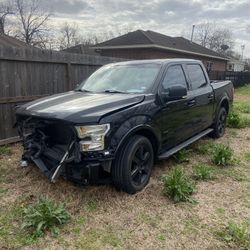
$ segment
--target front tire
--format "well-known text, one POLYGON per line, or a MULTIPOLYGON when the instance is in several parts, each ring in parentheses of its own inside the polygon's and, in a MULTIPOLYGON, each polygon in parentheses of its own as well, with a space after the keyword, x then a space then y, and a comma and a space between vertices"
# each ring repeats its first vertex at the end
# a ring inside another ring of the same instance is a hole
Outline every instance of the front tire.
POLYGON ((130 138, 125 145, 121 148, 118 156, 112 169, 112 176, 113 182, 116 188, 120 189, 130 194, 133 194, 141 190, 148 184, 151 174, 154 161, 154 153, 151 142, 145 136, 135 135, 130 138))
POLYGON ((216 119, 215 123, 213 127, 214 131, 212 132, 212 136, 215 138, 219 138, 223 136, 225 132, 226 127, 227 113, 226 109, 223 107, 221 107, 216 118, 216 119))

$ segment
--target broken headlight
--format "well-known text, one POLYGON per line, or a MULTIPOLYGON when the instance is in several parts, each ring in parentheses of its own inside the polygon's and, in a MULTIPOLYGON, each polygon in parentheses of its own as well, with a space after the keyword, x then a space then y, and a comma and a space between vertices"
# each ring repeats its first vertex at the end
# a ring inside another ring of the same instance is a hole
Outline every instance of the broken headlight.
POLYGON ((80 138, 81 139, 80 144, 81 151, 96 151, 103 150, 104 148, 104 140, 105 136, 109 130, 110 128, 110 124, 103 124, 99 125, 81 126, 77 126, 75 127, 77 131, 79 139, 80 138))

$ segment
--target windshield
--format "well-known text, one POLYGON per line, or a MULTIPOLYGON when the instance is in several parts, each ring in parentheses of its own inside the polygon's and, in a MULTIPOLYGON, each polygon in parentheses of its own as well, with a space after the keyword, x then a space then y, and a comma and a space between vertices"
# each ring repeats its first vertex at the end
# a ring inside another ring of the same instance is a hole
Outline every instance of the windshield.
POLYGON ((122 93, 144 93, 150 88, 151 88, 161 66, 160 64, 135 64, 133 65, 108 65, 102 67, 94 73, 85 81, 79 86, 78 90, 83 91, 97 92, 122 93))

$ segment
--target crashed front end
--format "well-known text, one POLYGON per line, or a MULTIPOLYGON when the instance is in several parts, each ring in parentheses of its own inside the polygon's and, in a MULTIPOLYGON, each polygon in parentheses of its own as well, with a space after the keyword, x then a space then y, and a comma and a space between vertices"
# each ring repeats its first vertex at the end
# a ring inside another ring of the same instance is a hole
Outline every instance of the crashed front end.
POLYGON ((23 140, 23 146, 24 150, 21 161, 29 163, 33 162, 50 180, 51 182, 55 182, 61 175, 67 179, 81 184, 102 183, 110 179, 111 166, 113 158, 109 151, 104 150, 104 144, 105 136, 109 129, 109 124, 86 126, 75 126, 69 123, 60 120, 46 119, 29 116, 17 115, 17 123, 19 135, 23 140))

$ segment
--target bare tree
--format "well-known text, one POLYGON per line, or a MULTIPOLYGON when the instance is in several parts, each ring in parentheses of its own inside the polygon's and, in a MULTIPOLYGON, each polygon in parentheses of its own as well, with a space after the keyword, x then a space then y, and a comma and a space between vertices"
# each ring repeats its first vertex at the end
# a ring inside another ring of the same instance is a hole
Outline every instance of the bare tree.
POLYGON ((214 26, 210 23, 208 22, 206 22, 195 26, 195 33, 194 40, 200 44, 201 45, 205 47, 209 47, 209 40, 212 35, 214 30, 214 26))
POLYGON ((194 40, 201 45, 208 48, 218 52, 226 54, 233 49, 234 45, 234 41, 232 31, 231 31, 227 28, 221 27, 219 26, 215 23, 206 22, 198 25, 196 25, 194 40))
POLYGON ((70 24, 66 22, 65 22, 62 27, 61 25, 60 32, 58 39, 58 46, 60 50, 65 49, 74 46, 83 42, 83 39, 79 33, 79 29, 77 25, 75 23, 71 24, 70 24))
POLYGON ((0 3, 0 34, 4 34, 9 33, 5 31, 6 20, 7 16, 14 14, 13 8, 12 8, 10 3, 9 1, 5 1, 5 2, 0 3))
POLYGON ((46 25, 51 15, 52 14, 48 11, 44 10, 41 6, 39 0, 14 0, 14 1, 16 12, 17 21, 19 25, 19 28, 17 32, 17 36, 27 44, 35 46, 39 46, 45 42, 44 40, 44 36, 48 31, 46 25))

